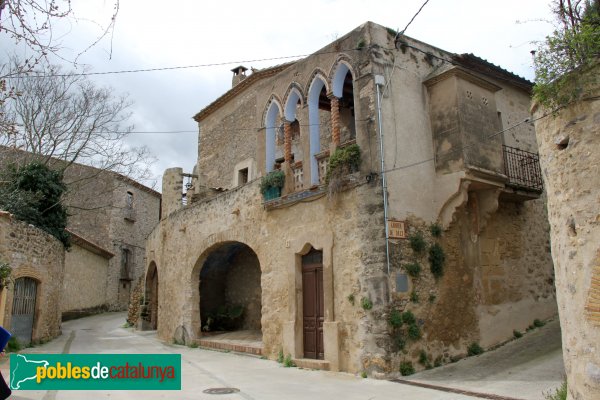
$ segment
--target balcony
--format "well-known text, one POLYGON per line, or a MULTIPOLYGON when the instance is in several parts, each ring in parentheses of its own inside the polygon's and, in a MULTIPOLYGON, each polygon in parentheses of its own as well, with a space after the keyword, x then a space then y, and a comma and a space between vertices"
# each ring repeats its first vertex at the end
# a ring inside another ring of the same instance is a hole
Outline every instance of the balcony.
POLYGON ((505 170, 505 174, 508 178, 507 186, 511 187, 518 190, 530 191, 540 193, 543 191, 543 183, 538 154, 507 146, 503 146, 503 153, 505 170))

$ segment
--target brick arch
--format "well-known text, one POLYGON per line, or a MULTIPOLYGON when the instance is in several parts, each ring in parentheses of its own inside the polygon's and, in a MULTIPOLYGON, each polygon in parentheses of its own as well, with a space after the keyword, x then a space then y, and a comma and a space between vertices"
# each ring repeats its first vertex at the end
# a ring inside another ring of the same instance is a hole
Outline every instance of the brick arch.
MULTIPOLYGON (((288 107, 288 103, 292 95, 295 94, 300 101, 303 107, 306 101, 305 94, 303 89, 299 83, 294 81, 289 86, 285 93, 283 105, 284 105, 284 115, 288 121, 290 117, 288 107)), ((289 121, 292 122, 294 121, 289 121)))
POLYGON ((14 280, 21 278, 30 278, 36 280, 38 285, 43 282, 43 276, 39 273, 37 269, 31 267, 25 266, 25 267, 21 266, 12 271, 11 278, 14 280))
POLYGON ((341 97, 341 94, 339 94, 339 90, 343 88, 343 78, 345 75, 345 73, 343 74, 341 84, 342 84, 342 88, 338 88, 339 83, 337 79, 337 75, 341 68, 345 69, 350 72, 350 73, 355 81, 357 76, 355 72, 357 69, 353 65, 351 58, 345 54, 340 54, 336 60, 333 64, 330 70, 329 77, 331 84, 331 92, 337 97, 341 97))
POLYGON ((322 69, 318 67, 312 71, 305 87, 305 93, 309 94, 311 86, 317 77, 323 81, 327 93, 330 93, 331 89, 331 84, 328 78, 328 74, 322 69))
POLYGON ((274 94, 271 94, 268 101, 266 102, 264 107, 263 110, 261 121, 263 127, 266 127, 266 124, 267 114, 270 108, 272 103, 276 104, 279 110, 279 116, 282 116, 283 107, 281 106, 284 104, 281 100, 278 95, 274 94))
POLYGON ((264 271, 264 261, 258 250, 258 244, 256 239, 245 234, 245 229, 231 230, 211 235, 200 243, 196 248, 201 249, 198 253, 195 263, 190 272, 187 291, 188 291, 186 309, 190 311, 185 313, 183 324, 190 336, 190 341, 198 340, 201 336, 200 305, 199 281, 202 268, 209 255, 218 248, 227 243, 240 243, 245 245, 253 251, 258 260, 261 273, 264 271))

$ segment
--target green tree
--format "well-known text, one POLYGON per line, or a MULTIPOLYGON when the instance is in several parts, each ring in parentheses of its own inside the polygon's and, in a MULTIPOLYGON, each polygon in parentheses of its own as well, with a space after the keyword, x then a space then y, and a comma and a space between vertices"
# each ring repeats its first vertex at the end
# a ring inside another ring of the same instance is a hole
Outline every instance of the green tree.
POLYGON ((65 246, 69 248, 69 236, 65 229, 67 222, 67 211, 60 201, 66 188, 62 180, 62 172, 53 170, 41 163, 34 162, 23 166, 10 165, 0 173, 0 209, 10 212, 17 219, 31 224, 45 231, 59 239, 65 246))
POLYGON ((598 63, 600 56, 600 0, 554 0, 553 5, 553 12, 556 18, 555 29, 539 46, 534 58, 536 77, 536 83, 534 87, 534 98, 545 107, 555 109, 586 96, 589 90, 600 83, 598 77, 591 74, 584 74, 588 68, 598 63))

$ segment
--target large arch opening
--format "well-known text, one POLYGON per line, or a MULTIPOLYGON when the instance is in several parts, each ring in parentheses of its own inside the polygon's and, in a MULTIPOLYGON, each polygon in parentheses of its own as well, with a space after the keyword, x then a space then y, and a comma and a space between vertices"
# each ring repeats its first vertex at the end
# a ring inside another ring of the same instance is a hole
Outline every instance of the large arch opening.
POLYGON ((310 86, 308 93, 309 120, 310 130, 310 142, 311 184, 316 185, 324 182, 326 169, 326 158, 321 157, 321 149, 327 150, 331 141, 331 131, 330 127, 331 113, 331 102, 327 95, 327 87, 324 79, 316 75, 310 86))
POLYGON ((332 91, 334 96, 338 98, 339 110, 340 142, 344 143, 356 138, 356 131, 354 105, 354 101, 353 78, 351 70, 345 62, 339 62, 332 80, 332 91))
POLYGON ((280 111, 280 107, 278 103, 275 99, 271 99, 270 103, 267 110, 265 121, 266 134, 265 139, 265 148, 266 152, 265 165, 265 169, 267 173, 274 170, 276 165, 277 153, 278 147, 281 148, 281 140, 278 136, 278 128, 281 124, 280 111))
POLYGON ((203 335, 211 335, 224 332, 247 332, 248 336, 252 336, 262 340, 261 325, 261 301, 262 297, 260 264, 257 255, 249 246, 239 242, 226 242, 212 247, 204 259, 200 272, 199 292, 200 296, 200 322, 203 335))

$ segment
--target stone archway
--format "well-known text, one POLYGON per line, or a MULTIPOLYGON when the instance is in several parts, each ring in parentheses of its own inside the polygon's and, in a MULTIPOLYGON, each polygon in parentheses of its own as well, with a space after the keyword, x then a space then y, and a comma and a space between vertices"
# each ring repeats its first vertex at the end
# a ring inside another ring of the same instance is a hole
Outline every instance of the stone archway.
MULTIPOLYGON (((205 252, 199 261, 198 270, 199 316, 193 319, 198 323, 202 336, 212 335, 217 332, 244 331, 252 332, 256 336, 262 338, 261 327, 262 305, 261 270, 257 255, 250 247, 243 243, 234 241, 220 243, 213 246, 205 252)), ((198 326, 193 326, 193 331, 197 331, 198 326)))
POLYGON ((144 307, 141 314, 142 319, 143 329, 148 330, 156 330, 158 327, 158 302, 159 290, 158 271, 155 263, 151 261, 146 276, 144 307))

